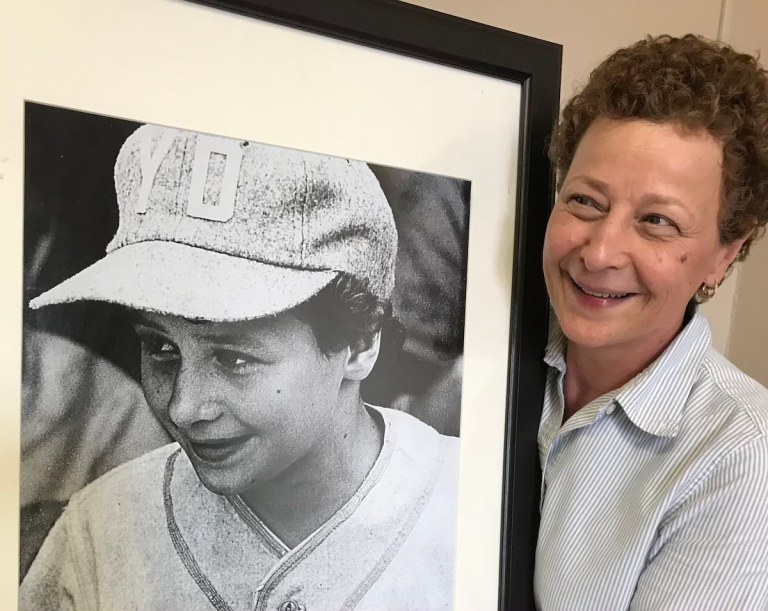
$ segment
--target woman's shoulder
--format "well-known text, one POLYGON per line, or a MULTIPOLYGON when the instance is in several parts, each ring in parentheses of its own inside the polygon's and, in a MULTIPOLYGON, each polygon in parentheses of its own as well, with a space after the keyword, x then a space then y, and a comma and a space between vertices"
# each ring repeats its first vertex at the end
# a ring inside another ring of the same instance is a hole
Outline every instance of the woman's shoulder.
POLYGON ((720 409, 730 409, 733 413, 733 417, 745 420, 746 424, 754 428, 754 434, 768 436, 768 389, 760 383, 745 373, 716 350, 710 349, 702 363, 705 379, 705 388, 710 395, 713 406, 720 409))

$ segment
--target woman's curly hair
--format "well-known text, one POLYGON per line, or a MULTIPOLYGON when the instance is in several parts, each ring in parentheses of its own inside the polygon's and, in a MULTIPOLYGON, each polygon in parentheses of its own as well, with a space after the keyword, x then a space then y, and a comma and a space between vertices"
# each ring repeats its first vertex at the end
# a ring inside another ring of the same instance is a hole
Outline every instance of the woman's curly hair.
POLYGON ((586 85, 566 104, 550 145, 550 159, 555 165, 560 186, 571 164, 580 140, 593 121, 599 117, 615 119, 641 119, 659 123, 674 123, 690 131, 705 130, 723 145, 722 201, 719 220, 720 240, 724 245, 749 235, 736 260, 744 260, 751 244, 768 222, 768 73, 753 56, 737 52, 728 45, 690 34, 679 38, 667 36, 650 37, 612 54, 592 72, 586 85))

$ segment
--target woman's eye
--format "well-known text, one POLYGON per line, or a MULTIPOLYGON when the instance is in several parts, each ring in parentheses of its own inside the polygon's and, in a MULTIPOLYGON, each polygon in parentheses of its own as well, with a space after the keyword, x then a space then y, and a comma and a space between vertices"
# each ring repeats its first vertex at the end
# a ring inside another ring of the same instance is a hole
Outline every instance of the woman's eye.
POLYGON ((565 196, 565 200, 566 208, 576 217, 583 220, 593 220, 601 217, 605 212, 604 208, 591 197, 581 194, 576 193, 565 196))
POLYGON ((569 201, 571 201, 581 205, 586 206, 597 207, 595 201, 585 195, 575 194, 569 197, 569 201))
POLYGON ((650 214, 644 217, 644 221, 649 224, 653 226, 662 227, 677 228, 677 225, 672 221, 666 217, 656 214, 650 214))
POLYGON ((657 225, 670 225, 671 223, 665 218, 659 215, 654 214, 646 216, 646 221, 652 224, 657 225))

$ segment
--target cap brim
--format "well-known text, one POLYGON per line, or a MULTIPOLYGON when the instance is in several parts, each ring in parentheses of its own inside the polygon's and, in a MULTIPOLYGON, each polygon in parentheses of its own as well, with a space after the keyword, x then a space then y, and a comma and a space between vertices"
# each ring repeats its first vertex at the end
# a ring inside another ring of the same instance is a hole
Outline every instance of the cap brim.
POLYGON ((332 270, 306 270, 271 265, 173 242, 149 241, 129 245, 116 250, 86 269, 29 302, 32 308, 87 300, 109 302, 137 309, 180 316, 185 318, 218 321, 246 320, 275 314, 289 309, 309 299, 332 281, 339 273, 332 270))

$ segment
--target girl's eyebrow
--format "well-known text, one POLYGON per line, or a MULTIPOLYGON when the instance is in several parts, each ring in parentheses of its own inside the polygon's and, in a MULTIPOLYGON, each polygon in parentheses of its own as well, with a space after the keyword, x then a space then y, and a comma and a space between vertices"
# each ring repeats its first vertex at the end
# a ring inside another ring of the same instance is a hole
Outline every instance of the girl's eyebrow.
MULTIPOLYGON (((199 336, 203 339, 213 342, 223 344, 229 344, 237 346, 255 345, 260 343, 260 338, 254 337, 250 334, 246 332, 238 333, 225 332, 219 333, 212 331, 199 336)), ((150 319, 140 313, 136 313, 133 318, 132 325, 143 327, 148 329, 165 335, 169 335, 169 331, 161 324, 150 319)), ((203 324, 208 321, 189 321, 192 322, 198 322, 203 324)))
POLYGON ((249 339, 242 334, 221 334, 213 332, 204 334, 201 338, 211 341, 234 344, 242 344, 249 343, 249 339))
POLYGON ((254 347, 263 345, 263 339, 258 334, 248 333, 221 333, 211 332, 200 336, 205 340, 220 344, 228 344, 234 346, 250 346, 254 347))
POLYGON ((132 322, 134 326, 138 325, 144 327, 155 330, 162 333, 167 333, 167 331, 162 325, 151 320, 146 317, 140 313, 136 313, 133 318, 132 322))

